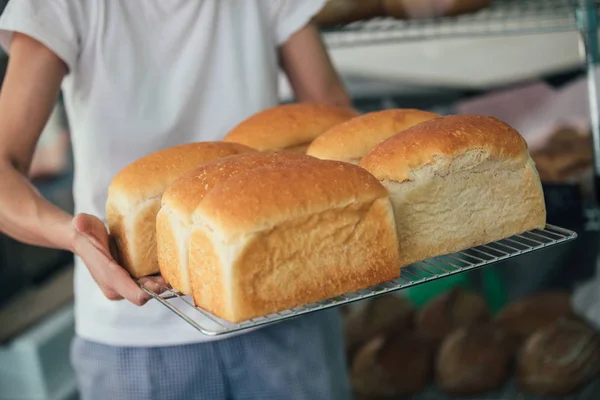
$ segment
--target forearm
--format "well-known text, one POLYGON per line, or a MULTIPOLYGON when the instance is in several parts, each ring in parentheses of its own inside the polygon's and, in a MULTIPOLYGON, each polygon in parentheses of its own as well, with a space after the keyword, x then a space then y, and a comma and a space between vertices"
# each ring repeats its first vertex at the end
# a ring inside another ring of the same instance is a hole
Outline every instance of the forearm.
POLYGON ((19 241, 34 245, 62 249, 72 251, 72 239, 74 235, 74 230, 72 226, 72 216, 42 197, 28 179, 9 162, 0 162, 0 174, 2 178, 0 186, 0 230, 5 234, 19 241))
POLYGON ((280 55, 281 65, 286 74, 294 92, 296 100, 300 102, 307 101, 331 104, 350 107, 352 102, 330 58, 319 31, 313 24, 309 24, 290 38, 280 49, 280 55))
POLYGON ((11 56, 0 96, 0 231, 20 241, 35 245, 71 250, 74 233, 71 222, 72 217, 43 198, 28 180, 27 173, 39 137, 57 100, 62 79, 66 72, 66 67, 62 61, 42 44, 24 35, 14 34, 11 46, 11 56))

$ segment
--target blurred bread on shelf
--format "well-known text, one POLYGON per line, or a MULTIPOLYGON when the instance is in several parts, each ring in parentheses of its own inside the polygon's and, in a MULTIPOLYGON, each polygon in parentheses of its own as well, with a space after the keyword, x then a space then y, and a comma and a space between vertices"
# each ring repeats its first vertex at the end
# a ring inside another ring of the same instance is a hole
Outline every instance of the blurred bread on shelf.
POLYGON ((328 28, 340 25, 344 25, 359 21, 381 16, 383 15, 381 0, 328 0, 319 13, 315 16, 314 20, 319 27, 324 28, 328 28))
POLYGON ((472 395, 481 394, 502 387, 511 375, 513 363, 516 355, 517 346, 510 336, 491 324, 477 324, 459 328, 445 337, 437 356, 435 368, 435 378, 437 386, 443 391, 452 395, 472 395))
POLYGON ((392 398, 414 394, 424 389, 431 380, 433 373, 433 367, 435 352, 435 345, 431 340, 415 334, 414 332, 407 331, 389 335, 382 335, 373 339, 360 349, 352 364, 350 377, 352 388, 357 395, 369 399, 392 398))
POLYGON ((496 118, 470 115, 452 115, 425 121, 394 135, 378 144, 357 164, 371 173, 385 185, 390 194, 398 231, 402 265, 407 265, 436 256, 447 254, 495 241, 538 228, 544 228, 546 223, 545 199, 540 180, 524 139, 516 130, 496 118))
POLYGON ((540 292, 519 300, 514 301, 503 308, 495 317, 494 324, 509 334, 521 340, 525 340, 536 331, 545 327, 553 324, 558 320, 565 317, 574 317, 574 312, 571 305, 571 296, 569 292, 563 291, 548 291, 546 292, 540 292))
POLYGON ((593 162, 593 154, 590 135, 567 128, 556 130, 549 139, 544 146, 531 153, 533 159, 542 181, 549 183, 561 183, 577 181, 581 178, 586 171, 592 168, 593 162))
POLYGON ((109 186, 106 204, 106 218, 110 234, 114 237, 119 252, 121 264, 134 278, 138 278, 159 273, 158 259, 156 245, 156 216, 160 207, 161 197, 169 185, 185 172, 201 164, 230 155, 254 151, 250 148, 239 144, 218 142, 204 142, 178 145, 155 152, 138 159, 126 166, 114 177, 109 186))
POLYGON ((239 143, 260 151, 290 151, 304 153, 313 140, 332 127, 359 115, 356 111, 349 108, 324 104, 308 103, 294 103, 281 105, 266 109, 251 116, 236 126, 223 138, 223 142, 239 143))
POLYGON ((518 360, 517 374, 520 386, 524 391, 540 395, 555 396, 565 395, 576 391, 591 381, 600 377, 600 334, 580 319, 561 318, 550 325, 538 330, 529 337, 524 345, 518 360))
POLYGON ((356 164, 374 147, 382 141, 408 128, 428 120, 441 117, 440 115, 431 112, 413 109, 390 109, 365 114, 346 121, 331 128, 315 139, 308 148, 307 154, 318 158, 342 161, 356 164))
POLYGON ((388 294, 365 301, 359 308, 351 309, 345 318, 346 345, 349 358, 352 358, 358 348, 373 338, 379 335, 387 335, 393 332, 404 331, 412 328, 415 310, 411 303, 406 299, 395 294, 388 294))
POLYGON ((435 298, 428 303, 416 313, 415 327, 416 332, 425 337, 431 338, 439 342, 443 341, 446 336, 458 328, 488 322, 491 318, 490 310, 484 298, 477 293, 457 287, 451 289, 435 298))
POLYGON ((432 18, 448 16, 455 16, 472 13, 478 11, 491 5, 492 0, 382 0, 383 8, 386 15, 392 17, 399 19, 415 19, 432 18))

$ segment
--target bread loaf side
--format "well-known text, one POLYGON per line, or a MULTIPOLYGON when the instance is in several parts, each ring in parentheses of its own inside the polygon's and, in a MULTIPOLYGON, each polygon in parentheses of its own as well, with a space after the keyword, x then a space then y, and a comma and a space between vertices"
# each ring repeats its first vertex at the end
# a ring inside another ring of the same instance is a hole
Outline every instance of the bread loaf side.
POLYGON ((402 266, 436 256, 451 253, 546 226, 546 211, 542 186, 524 140, 519 133, 496 118, 464 115, 438 118, 418 124, 383 141, 364 157, 359 164, 376 177, 388 188, 393 206, 399 238, 402 266))
POLYGON ((156 246, 156 217, 160 207, 161 197, 165 189, 183 173, 203 163, 217 158, 254 150, 239 144, 215 142, 204 142, 179 145, 156 152, 141 158, 123 168, 113 179, 109 187, 106 205, 106 217, 110 233, 115 239, 120 255, 122 266, 135 278, 159 273, 156 246))
POLYGON ((204 164, 185 173, 166 189, 162 198, 161 208, 158 213, 156 222, 158 257, 160 273, 173 288, 187 295, 192 295, 188 269, 189 238, 192 224, 192 214, 197 206, 208 192, 217 184, 230 178, 243 171, 293 160, 311 160, 312 158, 305 155, 292 153, 272 153, 250 152, 222 158, 204 164))
POLYGON ((190 239, 189 264, 193 297, 195 304, 226 320, 238 322, 364 288, 399 277, 398 248, 392 211, 386 190, 375 178, 361 168, 345 163, 313 159, 280 165, 272 165, 244 171, 215 185, 204 197, 194 212, 190 239))

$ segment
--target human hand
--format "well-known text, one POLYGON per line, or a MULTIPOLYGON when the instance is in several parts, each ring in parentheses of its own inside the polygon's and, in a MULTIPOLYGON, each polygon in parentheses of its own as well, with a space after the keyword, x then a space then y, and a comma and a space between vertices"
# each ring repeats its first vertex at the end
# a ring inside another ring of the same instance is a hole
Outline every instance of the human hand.
MULTIPOLYGON (((116 248, 103 222, 97 217, 87 214, 78 214, 73 220, 74 233, 73 244, 74 253, 81 257, 94 279, 106 297, 111 300, 117 300, 126 299, 132 303, 142 307, 152 297, 144 292, 124 268, 119 265, 116 248)), ((167 284, 161 276, 142 277, 138 282, 146 288, 160 294, 167 289, 167 284)))

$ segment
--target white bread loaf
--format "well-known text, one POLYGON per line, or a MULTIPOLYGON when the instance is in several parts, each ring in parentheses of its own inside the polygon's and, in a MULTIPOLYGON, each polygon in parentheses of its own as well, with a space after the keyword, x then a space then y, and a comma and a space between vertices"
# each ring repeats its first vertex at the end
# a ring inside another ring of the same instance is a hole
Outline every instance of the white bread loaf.
POLYGON ((192 294, 188 270, 189 239, 192 223, 192 215, 196 207, 208 192, 217 184, 243 171, 268 165, 280 163, 290 160, 305 160, 311 158, 305 155, 289 152, 271 152, 267 153, 251 152, 223 158, 204 164, 185 173, 170 186, 166 190, 162 197, 161 206, 156 219, 158 257, 160 273, 171 286, 182 293, 188 295, 192 294))
POLYGON ((391 206, 386 189, 365 170, 349 164, 307 157, 303 160, 292 161, 255 168, 246 168, 230 177, 220 171, 225 165, 204 168, 205 181, 198 181, 199 186, 212 182, 193 213, 189 245, 188 267, 193 298, 196 305, 228 321, 238 322, 371 286, 399 277, 398 245, 391 206), (210 178, 211 173, 219 178, 210 178))
POLYGON ((544 198, 541 183, 525 141, 518 132, 496 118, 479 116, 458 115, 429 120, 384 140, 360 161, 359 165, 374 175, 388 188, 393 206, 400 243, 401 262, 403 266, 435 256, 451 253, 545 226, 546 214, 544 198))
POLYGON ((278 151, 283 150, 304 153, 312 141, 321 134, 333 126, 345 121, 358 115, 355 111, 348 108, 324 104, 306 103, 295 103, 272 107, 255 114, 243 121, 231 130, 222 141, 239 143, 260 151, 278 151))
POLYGON ((306 153, 317 158, 341 161, 357 164, 369 151, 379 143, 395 134, 419 123, 441 116, 431 112, 412 109, 391 109, 382 111, 368 113, 348 120, 331 128, 314 140, 309 147, 306 153))
POLYGON ((109 187, 106 205, 106 217, 110 233, 115 239, 120 255, 122 266, 135 278, 151 275, 159 273, 156 249, 156 215, 160 207, 161 197, 165 189, 183 173, 203 163, 222 157, 235 154, 255 151, 243 145, 217 142, 184 144, 161 150, 141 158, 123 168, 113 179, 109 187))

